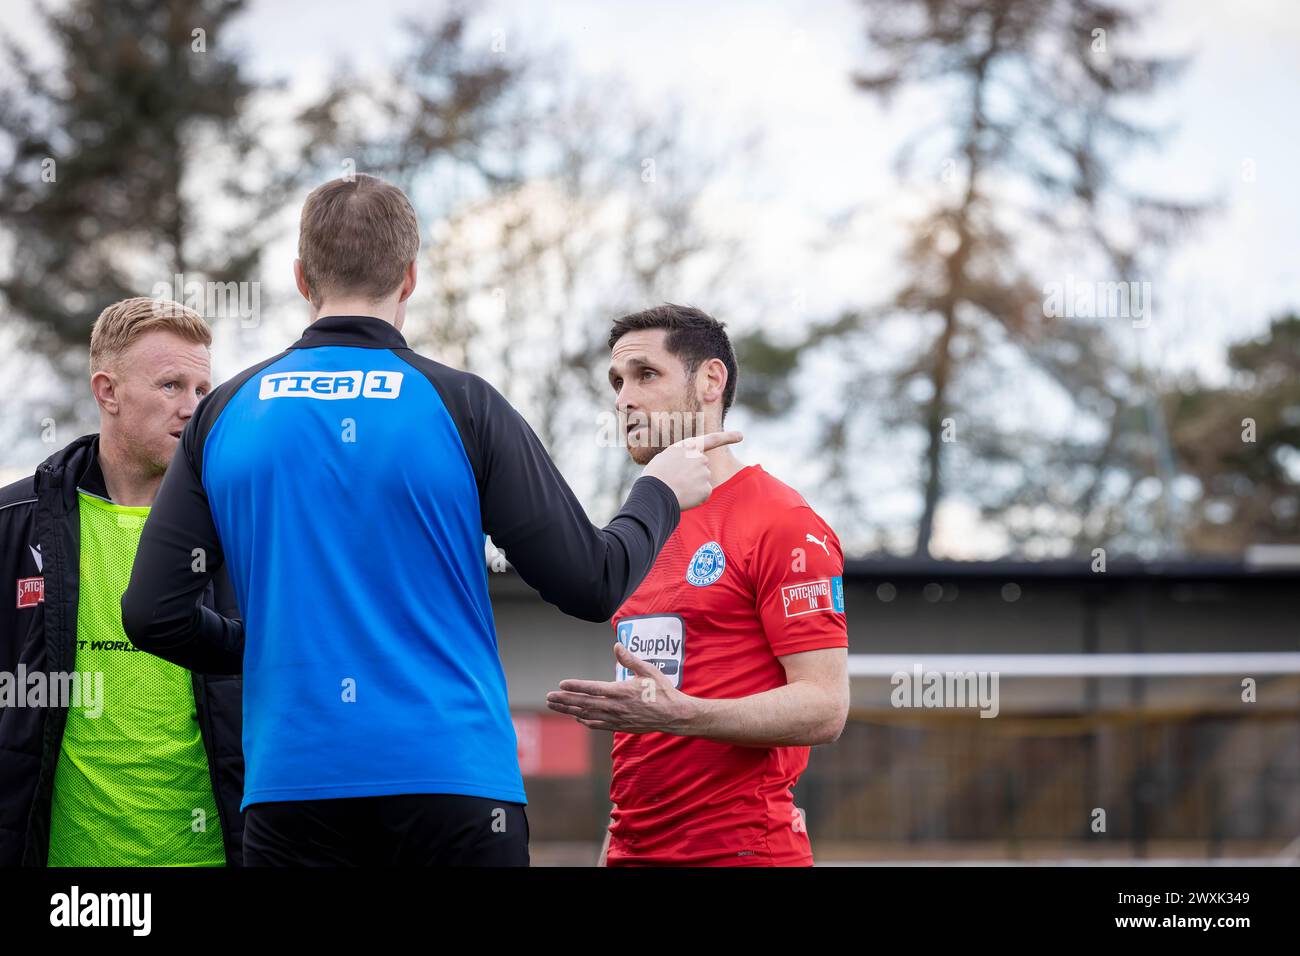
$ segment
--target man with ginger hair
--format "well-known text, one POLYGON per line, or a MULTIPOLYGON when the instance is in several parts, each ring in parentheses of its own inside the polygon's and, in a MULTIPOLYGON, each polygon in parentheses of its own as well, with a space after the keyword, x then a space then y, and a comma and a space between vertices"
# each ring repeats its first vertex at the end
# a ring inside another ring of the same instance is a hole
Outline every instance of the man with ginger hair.
MULTIPOLYGON (((0 607, 0 866, 238 865, 242 857, 240 714, 241 683, 238 676, 195 673, 134 649, 123 632, 120 607, 142 528, 185 425, 210 387, 210 329, 200 314, 173 302, 140 296, 106 307, 92 328, 89 384, 99 409, 100 431, 76 440, 47 459, 34 474, 0 490, 0 575, 11 595, 0 607)), ((224 575, 203 590, 204 603, 238 613, 224 575)))

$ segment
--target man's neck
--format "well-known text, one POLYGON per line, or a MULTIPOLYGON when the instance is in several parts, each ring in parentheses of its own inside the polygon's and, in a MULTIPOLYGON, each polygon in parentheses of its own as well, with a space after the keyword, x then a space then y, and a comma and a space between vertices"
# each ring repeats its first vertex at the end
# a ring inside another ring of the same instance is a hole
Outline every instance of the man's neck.
POLYGON ((320 319, 335 316, 368 316, 377 318, 400 329, 402 324, 399 320, 399 310, 397 302, 386 302, 380 303, 364 300, 330 300, 323 303, 319 309, 313 311, 311 319, 313 323, 320 319))
POLYGON ((99 464, 110 500, 115 504, 134 507, 152 507, 163 477, 147 472, 134 465, 113 440, 101 434, 99 446, 99 464))
POLYGON ((727 446, 716 448, 706 453, 709 465, 711 485, 715 488, 735 475, 746 466, 735 458, 727 446))

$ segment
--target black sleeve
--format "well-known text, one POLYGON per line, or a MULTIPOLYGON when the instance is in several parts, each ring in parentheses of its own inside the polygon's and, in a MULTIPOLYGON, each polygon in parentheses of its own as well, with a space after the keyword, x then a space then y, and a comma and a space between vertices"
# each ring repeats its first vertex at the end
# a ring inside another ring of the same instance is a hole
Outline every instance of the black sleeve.
POLYGON ((547 601, 573 617, 596 622, 607 621, 649 573, 661 549, 681 519, 676 494, 659 478, 638 478, 618 514, 603 528, 595 528, 531 427, 500 393, 480 377, 439 365, 407 350, 397 353, 432 380, 459 429, 478 482, 483 527, 523 579, 547 601))
POLYGON ((213 596, 212 607, 222 616, 233 619, 242 619, 234 588, 224 565, 213 574, 213 596))
POLYGON ((43 572, 35 563, 29 548, 36 543, 35 531, 36 497, 33 477, 29 476, 0 490, 0 580, 9 591, 8 600, 0 601, 0 673, 13 674, 22 655, 22 646, 28 639, 27 628, 20 629, 19 621, 41 612, 35 608, 20 611, 14 592, 16 582, 25 578, 42 576, 43 572))
POLYGON ((218 390, 206 397, 187 424, 144 527, 128 587, 122 597, 122 623, 127 636, 137 647, 178 665, 201 673, 230 674, 242 672, 244 633, 242 621, 229 618, 201 605, 208 583, 224 564, 224 556, 199 475, 198 454, 200 429, 208 422, 218 390))
POLYGON ((593 621, 607 621, 645 578, 681 517, 676 496, 664 482, 652 477, 638 478, 619 512, 604 529, 595 528, 527 421, 493 388, 486 411, 480 421, 482 478, 479 489, 484 528, 521 576, 545 601, 578 618, 593 621))

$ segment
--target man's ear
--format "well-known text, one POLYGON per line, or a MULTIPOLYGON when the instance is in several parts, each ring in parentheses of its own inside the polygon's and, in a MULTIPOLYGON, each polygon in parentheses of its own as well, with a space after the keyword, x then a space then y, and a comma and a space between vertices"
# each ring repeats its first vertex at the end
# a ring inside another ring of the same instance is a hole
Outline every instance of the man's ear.
POLYGON ((414 259, 405 269, 402 285, 399 292, 398 303, 405 302, 413 293, 415 289, 417 280, 416 271, 416 263, 414 259))
POLYGON ((110 373, 100 370, 93 374, 90 382, 92 394, 101 410, 109 415, 116 415, 120 409, 120 403, 116 382, 110 373))
POLYGON ((697 380, 700 400, 704 403, 718 402, 720 409, 727 382, 728 374, 726 366, 721 359, 712 358, 702 364, 697 375, 697 380))
POLYGON ((302 296, 310 303, 311 299, 310 290, 306 279, 301 260, 296 258, 294 262, 293 268, 296 287, 302 296))

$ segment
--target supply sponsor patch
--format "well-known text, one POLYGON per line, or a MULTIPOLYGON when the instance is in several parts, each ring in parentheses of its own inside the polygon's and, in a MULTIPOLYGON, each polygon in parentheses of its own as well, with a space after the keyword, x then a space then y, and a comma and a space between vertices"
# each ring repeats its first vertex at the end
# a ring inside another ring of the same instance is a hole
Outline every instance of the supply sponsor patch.
MULTIPOLYGON (((622 619, 617 626, 617 636, 619 641, 636 656, 659 668, 662 674, 670 680, 675 689, 680 689, 684 656, 684 623, 680 615, 648 615, 622 619)), ((615 679, 621 681, 633 678, 636 674, 617 664, 615 679)))

